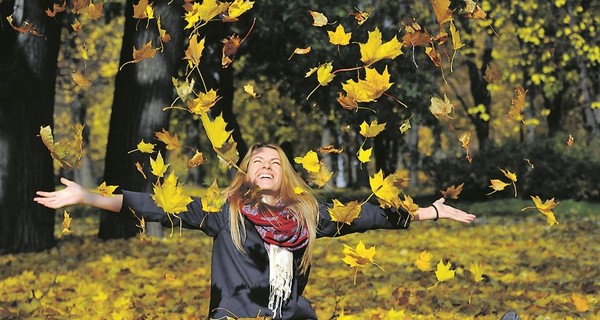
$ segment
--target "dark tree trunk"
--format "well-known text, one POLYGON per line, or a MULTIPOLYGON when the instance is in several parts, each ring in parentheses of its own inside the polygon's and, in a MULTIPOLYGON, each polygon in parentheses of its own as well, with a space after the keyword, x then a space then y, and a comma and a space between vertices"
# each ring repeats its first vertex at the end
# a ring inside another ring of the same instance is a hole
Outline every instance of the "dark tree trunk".
POLYGON ((22 0, 12 2, 0 3, 0 10, 3 25, 0 29, 0 71, 2 77, 0 84, 0 162, 0 253, 40 251, 54 246, 54 211, 32 202, 36 190, 54 190, 53 164, 49 153, 38 136, 41 126, 53 125, 53 116, 57 60, 60 43, 60 28, 57 22, 47 17, 44 11, 46 7, 43 2, 22 0), (26 21, 33 24, 40 36, 19 33, 10 27, 5 18, 12 13, 14 25, 21 26, 26 21))
MULTIPOLYGON (((142 191, 149 191, 153 181, 151 174, 146 181, 135 168, 135 163, 140 162, 144 168, 149 168, 149 155, 138 152, 127 153, 137 148, 137 144, 143 139, 146 142, 156 143, 155 132, 168 127, 168 113, 161 110, 172 103, 173 95, 173 87, 171 77, 177 76, 177 71, 182 64, 184 34, 182 30, 184 26, 181 18, 184 14, 180 1, 174 1, 168 5, 166 1, 156 1, 155 6, 156 16, 160 16, 162 25, 173 39, 164 45, 164 52, 158 52, 154 58, 143 60, 135 64, 125 65, 115 78, 115 91, 111 115, 105 167, 105 182, 110 185, 118 185, 123 189, 142 191)), ((125 15, 126 19, 120 61, 120 65, 132 59, 132 51, 134 46, 138 49, 151 40, 154 48, 159 46, 159 37, 154 20, 147 29, 144 21, 140 22, 133 18, 133 5, 131 0, 126 3, 125 15)), ((135 219, 123 219, 118 214, 103 212, 100 221, 99 238, 104 239, 124 238, 136 235, 138 231, 135 219)), ((151 157, 157 157, 155 152, 151 157)))

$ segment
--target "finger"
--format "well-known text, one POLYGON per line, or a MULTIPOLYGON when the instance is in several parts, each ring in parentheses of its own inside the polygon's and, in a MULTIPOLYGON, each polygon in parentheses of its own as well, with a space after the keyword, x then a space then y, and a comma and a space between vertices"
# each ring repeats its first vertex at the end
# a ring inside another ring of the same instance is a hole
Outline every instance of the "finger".
POLYGON ((62 176, 60 180, 61 182, 61 183, 65 185, 65 186, 69 186, 73 184, 73 182, 63 177, 62 176))
POLYGON ((53 195, 53 192, 47 192, 41 191, 37 191, 36 194, 43 197, 49 197, 53 195))

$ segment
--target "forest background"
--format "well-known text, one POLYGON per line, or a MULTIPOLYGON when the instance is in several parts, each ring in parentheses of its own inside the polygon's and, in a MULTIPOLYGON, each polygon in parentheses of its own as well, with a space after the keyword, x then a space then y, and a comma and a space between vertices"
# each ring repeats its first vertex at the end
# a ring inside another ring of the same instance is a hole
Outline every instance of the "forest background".
MULTIPOLYGON (((599 23, 599 4, 592 1, 507 2, 433 1, 358 1, 354 3, 257 1, 237 17, 214 1, 201 2, 219 8, 212 17, 194 20, 194 2, 97 1, 37 2, 0 0, 1 29, 0 144, 4 152, 0 160, 0 248, 7 266, 22 258, 10 254, 55 248, 58 244, 55 215, 30 201, 36 190, 53 190, 62 175, 95 189, 103 183, 120 188, 151 191, 157 179, 151 175, 151 163, 161 154, 189 191, 203 197, 215 180, 219 186, 227 185, 237 153, 242 155, 255 141, 280 143, 301 172, 326 197, 347 201, 367 198, 371 191, 370 178, 380 171, 386 176, 397 177, 406 202, 412 195, 420 204, 443 194, 460 199, 455 205, 486 212, 511 199, 504 212, 513 214, 534 205, 549 223, 540 233, 584 236, 580 243, 597 242, 594 201, 600 199, 600 49, 596 33, 599 23), (342 153, 320 150, 316 178, 295 160, 330 144, 342 153), (573 205, 562 212, 572 228, 560 233, 548 214, 559 201, 573 205), (218 133, 231 132, 231 138, 217 147, 207 132, 207 123, 219 123, 219 118, 227 125, 218 133), (369 60, 362 48, 372 42, 380 31, 383 54, 369 60), (330 36, 340 25, 351 38, 345 45, 330 36), (376 88, 363 97, 351 87, 353 82, 376 88), (44 146, 42 126, 51 128, 55 144, 44 146), (382 81, 372 85, 365 72, 370 67, 382 81), (153 152, 144 153, 144 143, 154 144, 153 152)), ((139 236, 139 222, 104 213, 92 222, 102 240, 139 236)), ((574 302, 598 291, 597 271, 582 259, 578 272, 591 274, 589 279, 572 280, 568 294, 574 302)), ((25 309, 16 300, 1 306, 4 312, 47 312, 48 308, 25 309)), ((20 275, 16 287, 25 288, 29 272, 7 271, 2 278, 20 275)), ((494 314, 503 308, 489 305, 472 314, 494 314)), ((89 216, 82 207, 69 210, 74 218, 89 216)), ((513 232, 528 233, 533 226, 522 223, 513 232)), ((587 309, 578 308, 570 317, 599 312, 587 309)), ((149 234, 160 236, 162 228, 148 224, 149 234)), ((422 296, 424 291, 405 288, 404 294, 422 296)), ((339 301, 326 314, 340 316, 339 301)), ((546 307, 552 294, 540 295, 531 299, 546 299, 541 308, 546 307)), ((248 7, 250 2, 236 1, 231 7, 248 7)), ((40 297, 34 293, 24 299, 30 303, 40 297)), ((582 257, 598 256, 593 249, 582 257)), ((80 235, 96 233, 88 228, 80 235)), ((373 239, 371 245, 387 242, 373 239)), ((375 310, 387 305, 374 303, 375 310)))

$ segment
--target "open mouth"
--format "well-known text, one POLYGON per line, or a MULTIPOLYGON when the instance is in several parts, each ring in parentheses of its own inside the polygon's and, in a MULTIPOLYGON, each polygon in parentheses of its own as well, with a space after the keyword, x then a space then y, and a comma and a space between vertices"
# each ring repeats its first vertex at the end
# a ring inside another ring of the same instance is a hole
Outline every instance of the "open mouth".
POLYGON ((273 175, 269 174, 260 174, 258 177, 259 179, 264 180, 270 180, 274 178, 273 175))

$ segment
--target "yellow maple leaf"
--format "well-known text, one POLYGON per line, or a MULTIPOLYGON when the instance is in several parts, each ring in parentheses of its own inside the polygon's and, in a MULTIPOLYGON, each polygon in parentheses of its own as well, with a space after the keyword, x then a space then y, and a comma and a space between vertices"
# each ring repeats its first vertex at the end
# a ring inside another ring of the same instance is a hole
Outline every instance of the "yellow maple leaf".
POLYGON ((304 193, 305 193, 305 191, 303 187, 297 186, 293 188, 293 190, 295 194, 300 195, 304 193))
MULTIPOLYGON (((403 134, 408 131, 411 127, 410 118, 405 120, 404 120, 402 124, 399 128, 401 134, 403 134)), ((412 118, 412 115, 411 116, 412 118)))
POLYGON ((486 195, 490 195, 496 192, 504 190, 505 187, 509 185, 509 183, 506 183, 501 180, 497 179, 492 179, 490 180, 491 184, 490 187, 494 190, 486 195))
POLYGON ((97 188, 97 191, 103 196, 112 197, 116 196, 112 193, 118 188, 118 185, 107 185, 105 181, 97 188))
POLYGON ((70 233, 70 226, 72 219, 69 213, 65 210, 63 214, 63 229, 61 233, 62 234, 70 233))
POLYGON ((395 184, 397 177, 393 174, 385 178, 384 179, 382 170, 379 170, 372 178, 370 175, 369 180, 370 186, 372 191, 379 200, 382 207, 389 207, 391 206, 397 209, 400 205, 400 201, 398 197, 400 190, 395 184))
POLYGON ((469 270, 473 277, 473 280, 477 283, 483 280, 483 272, 479 263, 471 263, 469 267, 469 270))
POLYGON ((431 4, 432 4, 437 21, 440 26, 445 23, 452 20, 452 12, 449 7, 450 7, 450 0, 430 0, 431 4))
POLYGON ((228 7, 227 12, 227 21, 235 21, 244 13, 252 8, 254 4, 254 1, 244 0, 236 0, 228 7))
POLYGON ((432 268, 431 264, 432 254, 427 251, 422 251, 419 255, 419 256, 415 261, 414 263, 417 268, 422 271, 427 272, 425 271, 430 271, 432 268))
POLYGON ((226 131, 227 124, 223 119, 222 115, 217 116, 212 122, 206 113, 201 113, 201 121, 208 137, 214 149, 217 149, 222 147, 224 143, 228 140, 230 136, 233 131, 226 131))
POLYGON ((377 264, 374 260, 374 256, 376 253, 376 248, 377 247, 373 246, 367 249, 363 242, 359 240, 356 249, 344 244, 343 252, 346 256, 341 260, 352 268, 352 267, 356 268, 354 276, 354 284, 356 284, 356 276, 359 268, 364 267, 369 264, 373 264, 378 267, 383 271, 383 268, 377 264))
POLYGON ((366 43, 359 43, 359 45, 361 56, 361 61, 367 66, 384 59, 393 59, 403 53, 401 50, 402 45, 395 36, 389 41, 385 43, 382 43, 382 35, 377 26, 374 31, 370 32, 366 43))
POLYGON ((585 296, 574 293, 572 293, 571 297, 570 295, 571 300, 577 311, 578 312, 585 312, 589 311, 589 304, 587 299, 585 296))
POLYGON ((328 23, 328 19, 327 18, 324 14, 316 11, 313 11, 309 10, 309 12, 313 19, 313 26, 321 27, 327 24, 328 23))
POLYGON ((219 212, 227 199, 224 196, 221 192, 217 183, 216 178, 209 188, 208 187, 201 197, 202 209, 206 212, 219 212))
POLYGON ((459 184, 461 185, 456 186, 452 185, 445 190, 441 191, 442 194, 444 198, 458 199, 458 196, 461 192, 464 185, 464 183, 459 184))
POLYGON ((180 146, 177 134, 173 135, 170 134, 167 130, 163 129, 162 128, 161 132, 155 132, 155 135, 158 140, 164 143, 165 143, 167 151, 168 150, 174 150, 180 146))
POLYGON ((133 17, 137 19, 144 19, 148 17, 147 14, 147 8, 149 4, 148 0, 140 0, 137 5, 133 3, 133 17))
POLYGON ((78 47, 78 50, 82 59, 86 62, 89 58, 89 53, 87 47, 85 43, 82 44, 82 45, 78 47))
POLYGON ((459 141, 461 142, 462 147, 466 152, 466 158, 470 163, 472 159, 470 155, 469 154, 470 147, 469 147, 471 135, 471 134, 470 130, 469 132, 466 132, 459 137, 459 141))
POLYGON ((366 149, 366 150, 361 147, 359 150, 358 154, 358 158, 361 163, 365 163, 369 162, 371 157, 372 151, 373 148, 366 149))
POLYGON ((517 87, 513 96, 511 99, 511 108, 508 113, 507 117, 510 119, 520 121, 524 121, 524 119, 521 112, 526 102, 526 96, 527 90, 525 90, 521 87, 517 87))
POLYGON ((163 48, 164 50, 164 43, 166 43, 170 42, 171 38, 171 36, 167 33, 166 29, 163 29, 160 17, 158 17, 157 22, 157 28, 159 32, 160 39, 161 45, 161 52, 163 48))
POLYGON ((310 173, 315 173, 319 172, 320 167, 319 163, 318 154, 310 149, 303 157, 296 157, 294 158, 294 162, 298 164, 301 164, 305 170, 306 170, 310 173))
POLYGON ((333 174, 327 167, 325 163, 323 161, 319 161, 319 168, 318 172, 310 172, 309 174, 308 181, 314 184, 318 187, 320 188, 327 184, 327 183, 331 178, 333 174))
POLYGON ((55 140, 50 126, 40 127, 40 136, 44 144, 49 151, 53 159, 58 160, 63 168, 71 167, 75 166, 78 167, 83 153, 83 130, 85 126, 77 123, 68 132, 73 134, 69 137, 66 137, 55 142, 55 140))
POLYGON ((451 266, 451 264, 449 260, 447 264, 444 264, 442 260, 441 259, 437 266, 435 273, 438 282, 443 282, 448 280, 454 278, 455 274, 455 270, 450 270, 451 266))
POLYGON ((456 28, 452 20, 450 22, 450 31, 452 39, 453 46, 454 50, 458 50, 462 48, 465 44, 461 42, 459 31, 456 28))
POLYGON ((162 208, 166 213, 175 214, 187 211, 187 205, 193 200, 184 191, 182 186, 177 183, 177 177, 172 171, 164 180, 161 185, 158 181, 153 187, 154 193, 152 197, 158 207, 162 208))
POLYGON ((205 38, 202 38, 199 42, 197 39, 197 34, 193 34, 189 42, 188 48, 184 52, 185 55, 183 59, 188 61, 189 68, 198 67, 201 59, 205 44, 205 38))
POLYGON ((466 18, 471 19, 478 19, 482 20, 486 18, 487 15, 476 2, 472 0, 465 0, 465 8, 462 10, 465 12, 461 12, 466 18))
POLYGON ((137 145, 137 149, 135 149, 131 151, 128 152, 130 153, 135 151, 139 151, 143 153, 153 153, 154 151, 155 144, 149 143, 144 142, 143 138, 137 145))
POLYGON ((165 164, 165 163, 160 151, 159 150, 156 160, 150 158, 151 172, 157 177, 163 177, 167 169, 170 165, 171 164, 165 164))
POLYGON ((96 20, 102 17, 103 15, 103 2, 100 2, 95 4, 90 2, 86 15, 90 17, 91 20, 96 20))
POLYGON ((292 53, 288 59, 290 61, 294 54, 304 55, 309 53, 312 51, 312 47, 310 46, 306 47, 308 48, 296 48, 293 53, 292 53))
POLYGON ((441 99, 437 97, 432 97, 431 100, 431 104, 429 108, 433 115, 439 118, 440 117, 445 116, 449 118, 452 118, 448 115, 454 111, 454 107, 453 105, 446 95, 445 93, 444 95, 444 100, 441 99))
POLYGON ((393 83, 390 82, 390 75, 386 66, 383 72, 380 74, 373 68, 365 68, 365 79, 359 79, 357 83, 351 79, 342 85, 342 89, 346 91, 348 96, 352 96, 355 101, 360 102, 372 102, 381 96, 384 92, 390 88, 393 83))
POLYGON ((321 86, 325 86, 330 82, 332 81, 335 76, 336 75, 332 74, 333 67, 331 62, 321 65, 317 70, 317 79, 319 83, 321 86))
POLYGON ((256 98, 260 97, 254 90, 254 86, 253 86, 250 84, 245 84, 243 88, 246 93, 247 93, 254 98, 256 98))
POLYGON ((222 97, 217 95, 217 90, 212 89, 205 93, 201 91, 196 98, 191 101, 188 101, 187 105, 190 112, 196 114, 200 115, 204 114, 210 110, 222 97))
POLYGON ((185 13, 184 18, 188 23, 184 28, 184 30, 194 27, 198 23, 205 23, 209 21, 218 15, 228 10, 230 4, 226 2, 222 3, 218 1, 214 0, 204 0, 201 4, 194 2, 191 10, 185 13))
POLYGON ((419 208, 419 206, 418 205, 414 203, 413 199, 409 196, 405 194, 404 195, 404 200, 400 200, 400 206, 408 212, 411 216, 415 215, 419 208))
POLYGON ((203 164, 204 162, 205 164, 205 160, 203 156, 203 153, 196 150, 194 156, 190 159, 188 161, 187 168, 190 168, 198 166, 203 164))
POLYGON ((349 44, 352 34, 351 32, 347 33, 346 33, 344 28, 340 23, 336 28, 334 32, 332 31, 327 31, 329 38, 330 43, 334 45, 339 45, 344 46, 349 44))
POLYGON ((544 202, 537 196, 531 196, 532 199, 536 207, 527 207, 522 209, 521 211, 524 211, 528 209, 535 208, 543 215, 545 216, 549 225, 559 224, 555 217, 555 216, 552 210, 559 204, 559 202, 555 202, 554 198, 549 199, 544 202))
POLYGON ((513 173, 508 170, 505 170, 501 168, 498 168, 512 183, 513 184, 515 197, 517 197, 517 192, 516 185, 517 177, 516 173, 513 173))
POLYGON ((332 221, 344 223, 350 225, 354 220, 358 218, 361 211, 362 205, 359 201, 350 201, 345 205, 338 200, 333 198, 333 208, 328 208, 329 213, 332 221))
POLYGON ((146 59, 153 58, 156 54, 158 50, 158 48, 153 48, 152 44, 152 40, 151 40, 145 44, 139 49, 135 48, 135 45, 133 48, 133 52, 132 56, 133 60, 125 62, 119 69, 120 70, 126 65, 132 63, 137 63, 141 61, 146 59))
POLYGON ((371 138, 376 136, 384 130, 385 128, 386 123, 384 123, 378 124, 377 120, 372 120, 371 124, 367 124, 365 120, 360 126, 360 130, 359 133, 363 136, 367 138, 371 138))

